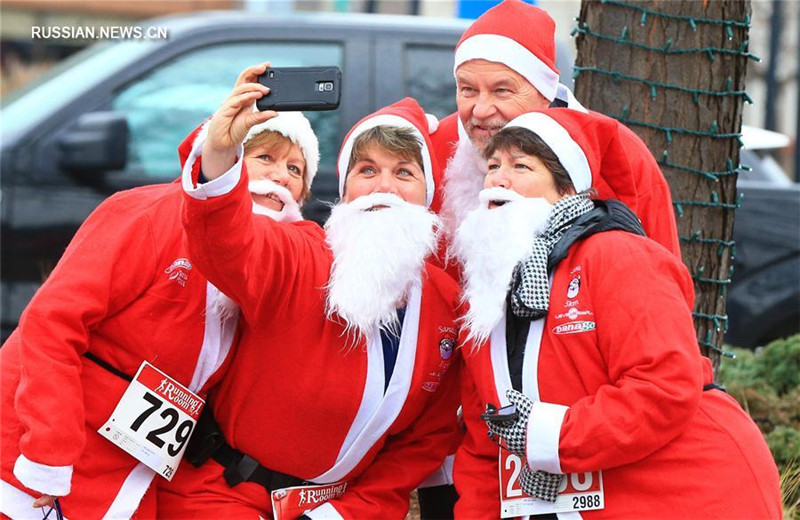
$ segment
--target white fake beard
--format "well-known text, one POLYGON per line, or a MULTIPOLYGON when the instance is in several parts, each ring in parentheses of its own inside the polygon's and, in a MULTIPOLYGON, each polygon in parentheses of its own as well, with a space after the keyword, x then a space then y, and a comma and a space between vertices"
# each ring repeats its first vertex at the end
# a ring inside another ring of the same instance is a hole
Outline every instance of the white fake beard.
MULTIPOLYGON (((287 189, 267 179, 263 179, 255 181, 249 181, 248 186, 249 192, 261 195, 267 195, 273 192, 284 204, 283 210, 279 211, 270 209, 253 202, 253 213, 271 218, 276 221, 289 223, 303 220, 299 205, 287 189)), ((220 292, 213 308, 214 312, 222 322, 238 315, 239 307, 231 298, 220 292)))
POLYGON ((289 223, 304 220, 300 211, 300 206, 294 199, 288 189, 275 183, 268 179, 263 179, 249 182, 248 187, 249 192, 260 195, 267 195, 274 194, 283 202, 284 206, 280 211, 270 209, 253 202, 253 213, 270 217, 277 221, 289 223))
POLYGON ((325 227, 328 243, 334 258, 327 290, 326 316, 333 320, 342 319, 348 333, 355 332, 355 338, 368 337, 379 328, 393 330, 397 325, 396 309, 404 303, 415 285, 420 284, 425 258, 435 251, 440 220, 423 206, 409 203, 392 194, 374 193, 349 202, 335 205, 325 227), (384 209, 370 210, 377 205, 388 206, 384 209))
POLYGON ((468 213, 478 207, 478 195, 483 187, 487 169, 486 163, 479 151, 468 138, 460 138, 454 155, 448 164, 444 174, 444 190, 441 214, 444 225, 444 231, 448 241, 452 241, 456 231, 468 213))
POLYGON ((526 198, 510 190, 498 187, 482 190, 479 195, 479 207, 468 213, 458 229, 452 245, 453 255, 463 263, 464 291, 462 298, 470 305, 467 314, 462 318, 469 331, 468 339, 475 339, 474 349, 480 348, 504 315, 506 297, 510 288, 514 268, 530 254, 535 236, 539 235, 547 228, 552 205, 542 198, 526 198), (509 201, 501 206, 491 209, 487 208, 490 201, 509 201))

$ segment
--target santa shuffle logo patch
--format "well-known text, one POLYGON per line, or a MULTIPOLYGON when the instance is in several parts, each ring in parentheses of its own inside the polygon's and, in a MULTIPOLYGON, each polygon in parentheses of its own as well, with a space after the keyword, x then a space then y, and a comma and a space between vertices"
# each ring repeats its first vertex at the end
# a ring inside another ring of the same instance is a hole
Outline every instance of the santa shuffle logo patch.
POLYGON ((577 321, 556 326, 551 330, 555 334, 570 334, 586 332, 594 330, 596 327, 596 323, 592 321, 577 321))
POLYGON ((190 261, 186 258, 178 258, 164 271, 168 276, 169 280, 174 281, 183 287, 188 280, 189 272, 192 268, 190 261))
POLYGON ((573 278, 572 278, 569 284, 567 292, 567 298, 571 299, 576 297, 580 291, 581 277, 580 275, 577 275, 573 278))

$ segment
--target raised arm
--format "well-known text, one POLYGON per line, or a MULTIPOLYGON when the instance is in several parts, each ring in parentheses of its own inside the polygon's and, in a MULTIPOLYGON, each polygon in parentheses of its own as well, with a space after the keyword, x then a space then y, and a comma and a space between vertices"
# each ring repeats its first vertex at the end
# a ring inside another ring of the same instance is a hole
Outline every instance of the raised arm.
MULTIPOLYGON (((291 226, 277 223, 266 217, 253 215, 251 199, 247 189, 248 180, 243 158, 243 142, 250 128, 276 116, 275 112, 253 112, 254 102, 268 91, 256 82, 257 76, 263 73, 268 63, 246 68, 240 75, 231 94, 194 138, 182 169, 182 183, 185 193, 182 214, 183 224, 191 257, 203 274, 216 286, 240 305, 246 321, 254 320, 264 306, 276 306, 283 291, 297 281, 298 259, 312 256, 322 242, 322 233, 306 225, 291 226)), ((182 158, 186 148, 182 145, 182 158)))

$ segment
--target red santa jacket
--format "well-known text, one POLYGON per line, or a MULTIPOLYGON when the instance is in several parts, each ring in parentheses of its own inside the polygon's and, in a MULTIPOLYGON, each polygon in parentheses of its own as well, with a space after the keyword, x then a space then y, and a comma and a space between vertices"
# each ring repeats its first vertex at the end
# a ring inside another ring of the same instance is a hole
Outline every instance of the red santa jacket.
MULTIPOLYGON (((777 468, 757 427, 732 398, 718 390, 701 390, 712 381, 710 362, 699 354, 690 311, 693 298, 691 278, 679 260, 648 239, 621 231, 610 231, 577 242, 553 273, 548 316, 531 323, 522 366, 522 391, 535 402, 528 424, 527 459, 531 468, 557 473, 578 473, 601 470, 605 495, 605 510, 579 512, 583 518, 697 518, 781 518, 781 505, 777 468)), ((511 386, 506 350, 505 320, 501 320, 484 346, 470 354, 470 345, 464 346, 463 401, 467 435, 455 458, 455 482, 460 498, 455 509, 459 518, 498 518, 500 509, 498 481, 498 447, 487 436, 487 427, 479 417, 487 404, 508 405, 505 393, 511 386)))
POLYGON ((29 517, 33 498, 45 493, 61 496, 65 516, 75 518, 129 517, 136 511, 155 474, 98 433, 127 387, 128 382, 83 356, 89 352, 131 377, 145 359, 197 393, 224 361, 233 341, 237 319, 219 322, 212 310, 219 292, 195 268, 182 241, 180 220, 181 186, 177 183, 139 188, 113 195, 97 208, 82 225, 60 261, 23 313, 19 327, 0 350, 1 438, 2 513, 12 517, 29 517))
MULTIPOLYGON (((459 288, 445 273, 427 264, 419 287, 411 292, 403 324, 397 361, 390 383, 384 395, 382 349, 379 334, 356 343, 341 323, 325 318, 326 289, 333 259, 322 229, 309 221, 289 225, 250 219, 245 175, 242 171, 237 185, 231 191, 202 200, 186 195, 183 218, 193 258, 206 275, 241 306, 243 330, 237 353, 226 378, 212 397, 215 416, 228 442, 268 468, 318 483, 349 481, 345 495, 308 514, 352 518, 404 518, 410 492, 444 460, 455 425, 458 394, 451 346, 455 340, 459 288)), ((270 501, 262 488, 262 510, 271 512, 270 501)), ((245 483, 234 489, 252 490, 258 485, 245 483)))
MULTIPOLYGON (((622 200, 640 219, 647 236, 661 244, 680 258, 680 247, 670 189, 657 163, 643 141, 632 131, 623 125, 618 123, 619 132, 622 144, 627 153, 622 157, 606 154, 600 170, 600 179, 592 179, 592 186, 597 190, 599 199, 613 198, 622 200), (620 171, 632 171, 633 179, 621 178, 615 174, 620 171), (625 168, 617 168, 617 161, 625 161, 629 163, 625 168)), ((435 133, 431 135, 435 154, 441 165, 446 166, 453 155, 458 141, 458 114, 455 113, 441 120, 435 133)), ((442 206, 444 190, 447 184, 447 174, 444 183, 437 187, 431 209, 438 212, 442 206)))

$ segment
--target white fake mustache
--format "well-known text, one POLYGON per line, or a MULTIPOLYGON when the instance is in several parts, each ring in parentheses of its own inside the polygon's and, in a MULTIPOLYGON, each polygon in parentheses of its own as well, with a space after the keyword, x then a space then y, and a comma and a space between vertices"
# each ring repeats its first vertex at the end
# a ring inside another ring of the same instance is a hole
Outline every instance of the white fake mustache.
POLYGON ((262 179, 248 182, 248 191, 254 194, 261 195, 274 195, 284 204, 280 212, 253 202, 253 213, 269 217, 281 221, 292 222, 302 220, 302 215, 300 212, 300 204, 295 200, 288 189, 275 183, 268 179, 262 179))
POLYGON ((276 195, 285 205, 287 204, 296 203, 289 190, 284 187, 277 184, 268 179, 259 179, 261 180, 250 181, 248 184, 248 191, 255 194, 264 196, 272 194, 276 195))
POLYGON ((508 202, 518 201, 526 198, 525 197, 512 190, 500 187, 493 187, 482 190, 479 194, 479 207, 484 208, 488 208, 489 204, 493 202, 498 205, 501 206, 508 202))
POLYGON ((387 208, 391 208, 415 206, 394 194, 377 192, 359 197, 354 200, 347 203, 348 206, 354 210, 361 211, 374 211, 376 207, 383 206, 387 208))

